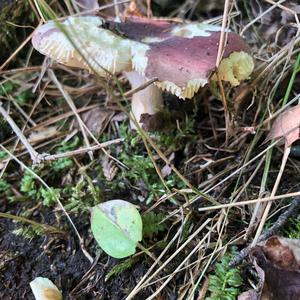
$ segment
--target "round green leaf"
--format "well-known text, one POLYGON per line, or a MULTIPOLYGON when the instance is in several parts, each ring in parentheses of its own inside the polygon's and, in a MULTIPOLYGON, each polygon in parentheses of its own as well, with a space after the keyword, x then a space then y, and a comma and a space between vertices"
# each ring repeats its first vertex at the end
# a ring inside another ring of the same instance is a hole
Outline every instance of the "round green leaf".
POLYGON ((142 220, 140 215, 135 206, 128 202, 123 200, 111 200, 96 206, 91 209, 91 227, 94 237, 102 249, 109 255, 115 258, 123 258, 131 255, 135 253, 136 245, 142 238, 142 220))

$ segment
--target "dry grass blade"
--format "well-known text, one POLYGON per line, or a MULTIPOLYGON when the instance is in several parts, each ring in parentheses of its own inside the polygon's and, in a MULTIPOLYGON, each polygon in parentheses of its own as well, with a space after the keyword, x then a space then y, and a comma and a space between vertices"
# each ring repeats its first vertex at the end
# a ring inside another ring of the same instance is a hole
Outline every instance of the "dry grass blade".
POLYGON ((146 299, 149 300, 155 299, 155 298, 160 292, 173 278, 176 274, 184 265, 193 254, 197 251, 199 251, 200 247, 203 247, 206 240, 209 239, 211 232, 212 231, 216 228, 217 224, 215 224, 204 236, 192 250, 184 259, 173 272, 171 277, 170 275, 165 281, 151 296, 146 299))
POLYGON ((241 201, 240 202, 223 204, 218 206, 214 206, 199 208, 198 211, 201 212, 213 210, 219 210, 225 208, 236 207, 248 205, 258 203, 270 202, 271 201, 286 199, 300 196, 300 192, 293 192, 295 193, 290 193, 274 196, 270 197, 266 197, 249 200, 241 201))
POLYGON ((1 101, 0 103, 0 112, 3 117, 9 124, 17 136, 21 141, 27 150, 31 158, 33 164, 37 164, 40 163, 41 159, 41 155, 35 151, 23 134, 22 132, 14 121, 9 115, 3 107, 1 101))
MULTIPOLYGON (((50 77, 57 86, 60 91, 65 99, 69 105, 74 114, 75 115, 79 125, 87 147, 90 147, 90 143, 86 134, 86 127, 83 122, 79 115, 72 99, 69 95, 64 89, 56 77, 53 71, 52 70, 48 70, 48 73, 50 77)), ((93 157, 92 152, 88 152, 91 160, 93 159, 93 157)))
POLYGON ((82 148, 77 149, 72 151, 68 151, 63 153, 59 153, 51 155, 50 154, 46 155, 43 156, 44 160, 49 161, 56 160, 60 158, 69 157, 86 153, 90 151, 92 151, 99 150, 112 145, 118 144, 124 141, 120 138, 117 139, 101 143, 96 145, 92 145, 88 147, 82 148))
POLYGON ((194 233, 190 235, 184 243, 158 268, 152 275, 148 276, 144 276, 136 286, 126 298, 128 300, 133 299, 133 298, 145 285, 149 283, 149 281, 153 278, 171 262, 178 254, 181 251, 185 248, 187 244, 191 242, 211 221, 211 219, 207 219, 194 233))
MULTIPOLYGON (((271 197, 274 197, 277 191, 280 181, 282 177, 285 166, 290 152, 290 147, 286 147, 288 148, 285 148, 283 156, 281 165, 275 182, 271 193, 271 197)), ((252 243, 253 247, 257 243, 261 234, 271 208, 272 202, 268 202, 261 219, 255 236, 252 243)))
MULTIPOLYGON (((271 227, 264 231, 262 235, 261 234, 257 242, 260 242, 266 240, 270 237, 277 234, 279 231, 287 222, 291 217, 296 217, 299 213, 300 205, 299 196, 299 192, 298 195, 296 195, 289 208, 282 214, 280 216, 277 220, 271 227)), ((251 250, 253 246, 251 245, 241 251, 238 256, 233 259, 231 263, 231 266, 235 266, 239 264, 247 257, 251 250)))

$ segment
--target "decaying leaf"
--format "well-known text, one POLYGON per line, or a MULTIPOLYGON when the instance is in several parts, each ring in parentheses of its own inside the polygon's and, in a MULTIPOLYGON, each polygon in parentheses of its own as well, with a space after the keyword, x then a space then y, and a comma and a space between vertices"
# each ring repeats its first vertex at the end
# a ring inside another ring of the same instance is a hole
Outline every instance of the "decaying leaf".
POLYGON ((268 259, 281 268, 285 268, 291 270, 299 270, 300 262, 300 240, 287 239, 274 236, 267 240, 263 246, 263 250, 268 259))
POLYGON ((268 295, 267 297, 265 296, 267 292, 266 290, 265 279, 265 275, 264 271, 260 268, 255 260, 254 260, 253 264, 256 271, 258 275, 259 279, 259 281, 257 285, 257 289, 256 290, 252 289, 242 293, 238 296, 238 300, 269 300, 268 295))
MULTIPOLYGON (((114 114, 115 113, 111 110, 106 109, 102 107, 98 107, 90 110, 81 114, 80 115, 82 120, 87 127, 91 132, 97 136, 98 136, 103 132, 110 121, 114 114)), ((78 122, 76 121, 74 125, 75 128, 79 130, 80 128, 78 122)))
POLYGON ((252 252, 252 256, 259 267, 264 271, 265 281, 265 285, 263 293, 263 299, 278 300, 293 300, 300 299, 300 241, 298 240, 289 239, 273 236, 266 241, 257 245, 252 252))
POLYGON ((182 111, 180 112, 172 112, 172 115, 170 112, 166 111, 161 111, 152 115, 147 113, 144 113, 141 115, 140 122, 144 131, 167 131, 176 126, 176 121, 178 120, 182 120, 183 116, 182 111))
POLYGON ((113 160, 111 160, 106 156, 104 156, 104 157, 101 162, 101 163, 103 170, 103 174, 105 178, 109 181, 112 181, 115 177, 117 173, 118 169, 113 160))
POLYGON ((284 5, 286 9, 282 9, 279 7, 275 7, 267 13, 263 13, 270 9, 272 5, 271 2, 264 1, 250 0, 250 6, 253 14, 255 18, 259 16, 257 22, 262 24, 258 28, 258 29, 263 39, 270 42, 275 42, 281 46, 287 45, 297 34, 297 27, 293 25, 295 24, 296 20, 295 15, 299 18, 300 12, 300 6, 298 0, 292 0, 286 1, 284 5))
POLYGON ((238 300, 258 300, 260 299, 258 293, 253 289, 250 290, 245 292, 244 292, 238 296, 238 300))
POLYGON ((274 122, 270 131, 266 139, 266 141, 268 141, 274 139, 284 139, 285 145, 286 148, 291 147, 292 143, 299 139, 300 114, 300 104, 297 104, 299 105, 290 108, 285 111, 278 116, 274 122))
POLYGON ((143 130, 148 131, 161 131, 163 127, 164 129, 167 122, 164 118, 164 113, 162 112, 158 112, 157 114, 151 115, 147 113, 141 115, 140 122, 142 125, 143 130))

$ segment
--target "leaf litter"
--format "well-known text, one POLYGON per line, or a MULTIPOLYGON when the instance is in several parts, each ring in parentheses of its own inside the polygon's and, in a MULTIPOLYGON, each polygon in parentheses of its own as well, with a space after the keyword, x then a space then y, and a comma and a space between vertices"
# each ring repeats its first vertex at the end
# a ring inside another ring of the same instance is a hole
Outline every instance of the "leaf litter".
POLYGON ((265 141, 267 142, 273 139, 282 139, 285 144, 285 148, 290 147, 295 141, 299 139, 299 135, 300 131, 299 132, 300 122, 300 104, 296 105, 296 106, 289 108, 278 116, 272 125, 271 129, 265 141))
POLYGON ((254 264, 256 270, 259 276, 260 284, 259 290, 257 291, 250 290, 239 296, 239 300, 247 300, 245 299, 253 300, 257 299, 272 300, 295 300, 300 299, 300 240, 294 239, 290 239, 277 236, 273 236, 267 240, 258 244, 256 247, 254 247, 250 256, 254 264))

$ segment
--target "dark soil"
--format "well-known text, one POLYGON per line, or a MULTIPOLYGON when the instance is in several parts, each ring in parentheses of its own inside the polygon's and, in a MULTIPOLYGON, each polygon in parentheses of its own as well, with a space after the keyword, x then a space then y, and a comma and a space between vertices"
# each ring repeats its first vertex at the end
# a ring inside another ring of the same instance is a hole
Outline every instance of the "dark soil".
MULTIPOLYGON (((105 276, 110 269, 120 261, 110 258, 106 255, 100 255, 98 262, 80 286, 83 277, 89 270, 91 266, 88 260, 83 254, 70 228, 67 230, 71 235, 66 238, 58 237, 51 235, 46 235, 29 240, 14 234, 13 231, 23 225, 11 221, 6 219, 0 219, 0 300, 34 299, 29 284, 34 278, 39 276, 51 279, 64 294, 64 299, 114 299, 119 300, 124 298, 146 271, 144 263, 138 263, 129 271, 125 271, 104 283, 105 276)), ((47 220, 47 224, 55 223, 55 216, 53 212, 44 210, 43 213, 47 220)), ((83 233, 87 231, 86 225, 81 226, 88 223, 82 218, 80 224, 76 224, 77 228, 83 233)), ((80 215, 75 218, 80 220, 80 215)), ((148 295, 141 295, 142 298, 148 295)), ((18 209, 14 209, 16 214, 18 209)))

